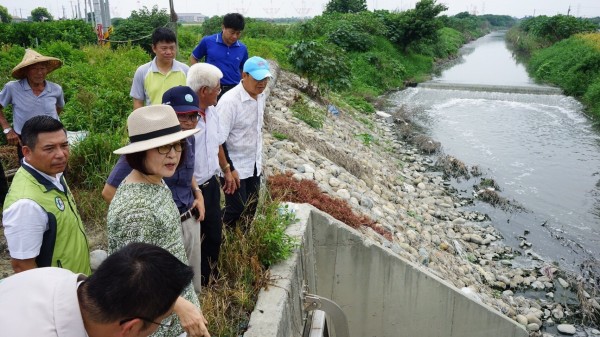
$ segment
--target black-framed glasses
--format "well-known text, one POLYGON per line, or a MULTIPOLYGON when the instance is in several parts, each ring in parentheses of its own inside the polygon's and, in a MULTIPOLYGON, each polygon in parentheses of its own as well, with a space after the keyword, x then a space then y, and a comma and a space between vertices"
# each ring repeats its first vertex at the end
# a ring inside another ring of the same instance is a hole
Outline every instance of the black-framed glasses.
POLYGON ((119 325, 122 325, 126 323, 135 319, 139 319, 146 322, 158 325, 164 327, 169 328, 173 325, 174 321, 172 316, 169 316, 161 321, 160 323, 146 318, 140 317, 133 317, 122 320, 119 323, 119 325))
POLYGON ((180 122, 184 122, 189 121, 193 122, 198 121, 199 117, 199 114, 197 113, 193 113, 191 114, 177 114, 177 117, 180 122))
POLYGON ((171 152, 171 149, 173 149, 177 152, 182 152, 182 151, 184 147, 183 143, 181 141, 171 144, 164 145, 156 148, 159 153, 165 155, 171 152))

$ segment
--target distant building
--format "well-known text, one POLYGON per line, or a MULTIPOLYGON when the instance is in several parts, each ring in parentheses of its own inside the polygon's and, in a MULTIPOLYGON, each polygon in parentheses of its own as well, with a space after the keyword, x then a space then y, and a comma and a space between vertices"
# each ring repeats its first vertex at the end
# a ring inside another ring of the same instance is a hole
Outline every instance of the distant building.
POLYGON ((183 23, 203 23, 207 18, 208 17, 200 13, 177 13, 178 18, 178 22, 183 23))
POLYGON ((31 21, 31 17, 25 18, 18 17, 16 16, 12 16, 12 23, 17 23, 31 21))

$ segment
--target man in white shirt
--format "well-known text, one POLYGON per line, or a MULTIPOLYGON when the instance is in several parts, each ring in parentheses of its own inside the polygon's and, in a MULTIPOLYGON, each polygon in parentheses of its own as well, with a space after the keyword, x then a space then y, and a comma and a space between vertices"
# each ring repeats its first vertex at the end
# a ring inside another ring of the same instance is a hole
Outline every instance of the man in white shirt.
POLYGON ((205 210, 205 216, 201 223, 201 278, 202 286, 206 286, 211 278, 216 279, 218 275, 217 265, 222 239, 222 215, 220 207, 220 185, 216 175, 222 172, 226 181, 230 182, 223 190, 230 195, 236 188, 232 166, 227 162, 218 135, 218 125, 219 117, 214 106, 217 102, 217 98, 221 91, 220 79, 224 76, 221 70, 212 64, 204 63, 192 64, 188 72, 187 84, 199 97, 200 118, 198 119, 197 128, 203 130, 195 135, 195 153, 194 176, 203 195, 205 210))
POLYGON ((63 176, 69 158, 69 146, 65 130, 61 122, 49 116, 41 115, 32 118, 25 122, 21 134, 24 156, 21 166, 15 175, 5 201, 3 215, 3 224, 13 269, 16 273, 38 267, 57 267, 64 268, 76 273, 91 274, 88 244, 83 224, 72 195, 63 176))
POLYGON ((235 181, 237 188, 233 194, 225 194, 225 205, 223 221, 226 226, 235 226, 244 212, 249 218, 253 217, 255 212, 260 188, 260 179, 262 171, 262 129, 266 97, 263 93, 267 86, 271 75, 268 62, 262 58, 255 56, 248 59, 243 66, 242 82, 222 96, 216 108, 219 116, 219 131, 220 143, 225 143, 229 156, 237 174, 235 181))
POLYGON ((120 336, 145 337, 155 332, 160 325, 172 325, 172 314, 174 304, 193 277, 193 270, 163 248, 143 243, 131 243, 108 257, 89 278, 61 268, 39 268, 30 270, 8 277, 0 283, 0 337, 46 337, 67 336, 71 337, 120 336))

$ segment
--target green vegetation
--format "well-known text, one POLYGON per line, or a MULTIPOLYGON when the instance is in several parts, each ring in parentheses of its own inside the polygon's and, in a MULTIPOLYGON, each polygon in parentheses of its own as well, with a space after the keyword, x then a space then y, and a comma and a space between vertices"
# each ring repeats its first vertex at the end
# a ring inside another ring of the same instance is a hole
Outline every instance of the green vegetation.
POLYGON ((561 87, 567 95, 572 95, 582 100, 594 115, 600 117, 600 33, 596 32, 599 27, 598 23, 593 22, 590 20, 561 15, 550 17, 542 16, 524 20, 517 26, 512 28, 507 35, 507 39, 512 45, 515 50, 525 55, 528 71, 536 80, 557 85, 561 87))
POLYGON ((278 132, 273 132, 272 134, 274 138, 276 138, 278 140, 285 140, 289 138, 288 135, 278 132))
POLYGON ((12 17, 9 13, 6 7, 0 5, 0 23, 9 23, 12 21, 12 17))
POLYGON ((285 206, 267 196, 264 203, 259 203, 256 218, 249 227, 248 232, 243 232, 238 228, 234 230, 224 229, 224 238, 219 261, 219 278, 203 291, 201 298, 203 312, 209 323, 208 328, 212 336, 240 336, 246 328, 250 313, 254 307, 257 296, 261 288, 268 286, 268 266, 290 257, 298 243, 285 233, 285 229, 296 220, 294 214, 285 206))
MULTIPOLYGON (((360 111, 349 114, 372 129, 374 123, 366 116, 374 111, 375 98, 387 91, 402 88, 405 84, 427 79, 435 61, 452 56, 464 42, 482 34, 494 24, 484 24, 496 17, 439 17, 445 7, 432 0, 421 0, 415 9, 403 12, 376 11, 372 12, 360 9, 365 0, 338 0, 334 4, 358 6, 351 10, 337 9, 304 22, 283 22, 276 24, 249 18, 241 40, 248 45, 250 56, 256 55, 275 60, 282 69, 293 71, 309 79, 310 85, 300 90, 326 104, 334 104, 341 111, 360 111)), ((10 71, 21 59, 26 48, 32 47, 43 54, 62 58, 64 66, 50 74, 48 79, 61 85, 65 93, 66 105, 60 118, 69 130, 86 130, 88 136, 72 148, 69 166, 69 179, 82 217, 92 236, 92 247, 105 246, 106 239, 104 230, 107 207, 101 200, 101 188, 117 158, 112 151, 126 142, 125 131, 126 119, 133 108, 129 92, 135 68, 151 59, 149 37, 154 28, 168 24, 168 13, 154 7, 150 9, 144 7, 125 19, 113 19, 114 31, 110 48, 93 45, 97 38, 92 27, 79 20, 9 23, 0 10, 0 86, 11 80, 10 71)), ((294 220, 278 203, 267 198, 248 233, 226 231, 220 264, 221 278, 202 295, 202 303, 213 336, 233 336, 242 331, 260 288, 268 283, 267 267, 290 255, 295 245, 284 233, 285 227, 294 220)), ((304 181, 296 186, 304 196, 301 202, 316 201, 329 213, 354 226, 373 224, 372 220, 351 213, 349 208, 335 200, 326 200, 316 186, 304 181)), ((203 36, 220 31, 222 17, 214 16, 202 25, 178 26, 178 60, 186 62, 192 50, 203 36)), ((328 112, 311 106, 305 96, 298 96, 292 107, 293 115, 315 128, 321 128, 328 112)), ((375 141, 371 133, 357 135, 367 146, 375 141)), ((272 133, 280 141, 288 138, 287 134, 272 133)), ((290 177, 285 184, 296 184, 290 177)), ((5 112, 11 120, 10 108, 5 112)))
POLYGON ((31 11, 31 17, 34 22, 52 21, 54 19, 53 17, 47 9, 43 7, 37 7, 31 11))
POLYGON ((307 124, 313 128, 318 129, 322 128, 325 118, 325 112, 318 109, 314 107, 310 107, 306 99, 302 96, 296 96, 294 104, 290 107, 293 112, 293 116, 303 121, 307 124))

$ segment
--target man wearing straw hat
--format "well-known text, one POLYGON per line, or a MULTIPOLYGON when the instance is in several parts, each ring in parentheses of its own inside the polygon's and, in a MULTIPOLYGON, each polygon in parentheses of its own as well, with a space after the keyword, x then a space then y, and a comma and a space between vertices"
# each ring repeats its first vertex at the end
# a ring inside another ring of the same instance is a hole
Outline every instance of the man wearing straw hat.
POLYGON ((47 75, 62 65, 62 61, 53 57, 44 56, 31 49, 26 49, 25 55, 20 63, 12 69, 12 76, 17 80, 8 82, 0 92, 0 124, 6 137, 8 144, 17 146, 19 159, 23 158, 19 137, 23 126, 26 121, 35 116, 44 115, 57 119, 65 104, 63 91, 60 85, 46 80, 47 75), (4 115, 3 108, 12 105, 13 115, 13 128, 9 123, 4 115))

